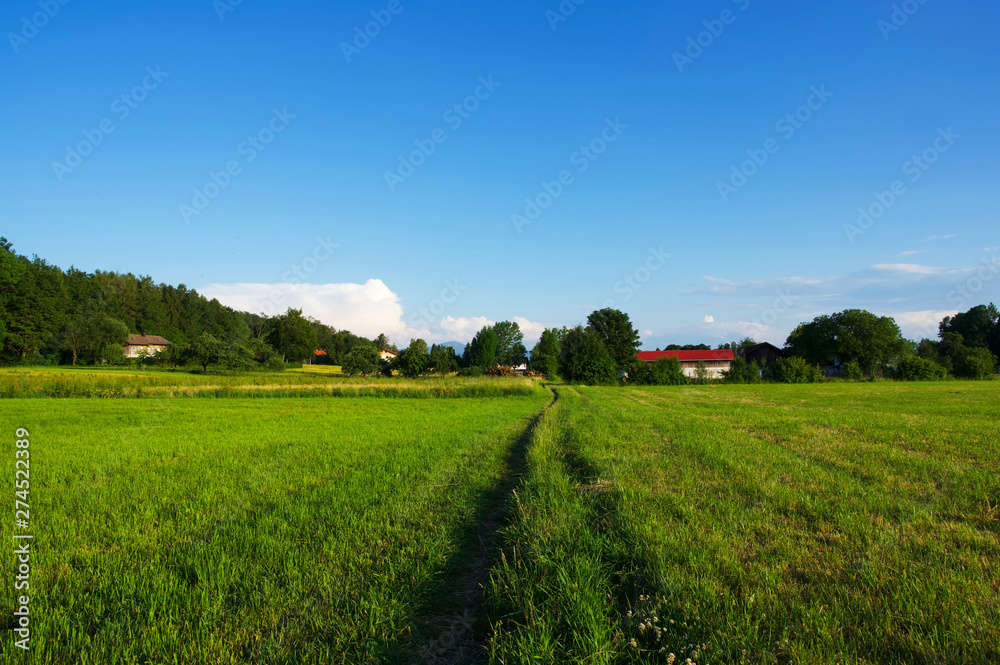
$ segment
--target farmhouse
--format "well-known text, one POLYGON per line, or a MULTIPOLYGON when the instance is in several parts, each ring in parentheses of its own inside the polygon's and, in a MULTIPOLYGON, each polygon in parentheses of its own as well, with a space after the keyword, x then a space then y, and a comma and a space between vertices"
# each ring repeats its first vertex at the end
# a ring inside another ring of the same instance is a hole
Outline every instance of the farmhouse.
POLYGON ((392 350, 383 349, 379 354, 380 359, 386 361, 391 361, 396 358, 398 354, 392 350))
POLYGON ((739 350, 741 356, 749 363, 756 363, 762 368, 780 359, 787 357, 787 354, 781 349, 769 343, 765 342, 739 350))
POLYGON ((171 342, 163 337, 154 335, 146 335, 130 334, 125 345, 125 353, 126 357, 131 358, 139 357, 140 352, 144 350, 148 356, 155 355, 169 346, 171 342))
POLYGON ((708 371, 708 378, 723 378, 722 372, 728 372, 731 368, 731 364, 735 357, 731 350, 720 350, 654 351, 641 352, 635 355, 642 361, 651 364, 662 358, 678 357, 683 373, 689 377, 696 377, 699 363, 703 363, 708 371))

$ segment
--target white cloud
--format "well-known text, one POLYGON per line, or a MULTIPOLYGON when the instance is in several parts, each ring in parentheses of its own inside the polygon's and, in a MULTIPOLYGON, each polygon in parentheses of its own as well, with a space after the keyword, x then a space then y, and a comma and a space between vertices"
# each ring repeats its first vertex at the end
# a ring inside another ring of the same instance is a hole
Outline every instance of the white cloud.
POLYGON ((929 250, 907 250, 909 251, 904 251, 897 254, 897 256, 902 257, 911 256, 927 252, 929 250))
POLYGON ((518 324, 524 336, 524 343, 529 349, 541 336, 547 326, 541 323, 533 322, 523 317, 515 317, 511 320, 518 324))
POLYGON ((941 235, 931 236, 924 239, 920 242, 930 242, 934 241, 952 239, 956 237, 956 234, 952 234, 948 235, 941 235))
POLYGON ((872 269, 882 271, 900 273, 911 275, 941 275, 956 272, 955 270, 940 267, 924 266, 916 264, 877 264, 872 266, 872 269))
POLYGON ((496 322, 490 320, 485 317, 462 317, 456 318, 449 316, 441 320, 440 326, 446 338, 439 341, 455 341, 467 343, 485 326, 491 326, 496 322))
POLYGON ((710 324, 715 322, 715 321, 714 317, 710 315, 706 315, 703 320, 704 323, 710 324))
POLYGON ((887 313, 879 313, 892 317, 900 328, 904 337, 911 339, 936 338, 940 321, 947 316, 954 316, 957 312, 953 310, 924 310, 918 311, 887 313))
POLYGON ((210 284, 200 290, 205 297, 218 299, 221 303, 238 310, 274 315, 286 311, 289 307, 302 310, 304 315, 313 317, 340 330, 349 330, 355 334, 371 338, 383 333, 399 341, 409 333, 403 319, 403 309, 399 302, 399 296, 379 279, 372 279, 363 284, 252 284, 248 283, 228 284, 210 284))

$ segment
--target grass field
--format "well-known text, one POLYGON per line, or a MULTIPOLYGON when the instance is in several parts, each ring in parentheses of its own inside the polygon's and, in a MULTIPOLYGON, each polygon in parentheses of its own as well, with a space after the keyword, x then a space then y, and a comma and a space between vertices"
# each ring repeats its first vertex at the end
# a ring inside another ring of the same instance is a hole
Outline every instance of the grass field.
POLYGON ((507 553, 490 584, 496 625, 489 646, 496 662, 668 662, 669 654, 700 663, 1000 663, 1000 401, 995 384, 949 383, 622 389, 559 388, 560 400, 536 433, 529 460, 533 472, 519 494, 513 523, 505 534, 507 553))
MULTIPOLYGON (((739 663, 1000 663, 1000 384, 962 382, 619 388, 552 386, 559 399, 533 381, 507 392, 492 383, 451 379, 453 400, 410 382, 424 399, 402 397, 400 391, 343 399, 2 399, 0 411, 12 443, 14 427, 28 427, 32 443, 32 660, 12 652, 10 632, 0 638, 0 662, 83 663, 363 663, 367 662, 626 663, 654 662, 739 663), (475 396, 474 385, 504 399, 475 396)), ((12 599, 13 559, 3 556, 4 599, 12 599)), ((165 382, 163 396, 188 394, 165 382)), ((13 477, 13 452, 2 467, 13 477)), ((10 543, 11 521, 0 532, 10 543)))
MULTIPOLYGON (((33 662, 130 663, 359 663, 417 653, 434 627, 428 607, 444 580, 467 563, 483 507, 503 477, 512 448, 546 396, 502 400, 320 399, 229 400, 2 400, 3 422, 24 424, 31 433, 31 512, 36 551, 32 570, 33 662)), ((13 561, 3 556, 4 603, 12 600, 13 561)), ((3 658, 15 663, 9 633, 4 633, 3 658)), ((13 452, 3 460, 6 477, 13 477, 13 452)), ((4 520, 5 541, 10 543, 11 520, 4 520)))

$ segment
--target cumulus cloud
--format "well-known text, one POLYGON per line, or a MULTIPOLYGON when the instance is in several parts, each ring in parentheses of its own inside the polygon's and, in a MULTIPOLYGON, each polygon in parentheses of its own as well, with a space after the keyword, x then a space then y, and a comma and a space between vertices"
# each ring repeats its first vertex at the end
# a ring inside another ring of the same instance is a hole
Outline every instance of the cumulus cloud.
POLYGON ((515 317, 511 320, 518 324, 524 336, 524 342, 530 351, 531 344, 538 341, 546 328, 544 324, 531 321, 522 317, 515 317))
POLYGON ((440 326, 444 336, 448 338, 440 341, 455 341, 467 343, 485 326, 492 326, 495 322, 490 320, 483 316, 477 317, 462 317, 456 318, 449 316, 441 320, 440 326))
POLYGON ((706 315, 703 320, 704 323, 710 324, 715 322, 715 321, 714 317, 710 315, 706 315))
POLYGON ((258 284, 248 283, 226 284, 210 284, 199 290, 207 297, 218 299, 220 303, 238 310, 274 315, 286 311, 289 307, 302 310, 306 314, 340 330, 348 330, 362 336, 372 338, 383 332, 396 340, 405 337, 408 331, 403 319, 403 308, 399 302, 399 296, 379 279, 372 279, 363 284, 344 283, 340 284, 258 284))

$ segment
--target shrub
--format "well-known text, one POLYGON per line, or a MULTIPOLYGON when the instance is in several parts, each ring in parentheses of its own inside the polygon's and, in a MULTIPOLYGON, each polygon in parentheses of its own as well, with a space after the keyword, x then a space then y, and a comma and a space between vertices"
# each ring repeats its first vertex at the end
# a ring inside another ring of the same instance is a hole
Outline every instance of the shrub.
POLYGON ((687 378, 684 373, 680 361, 675 357, 667 357, 656 360, 651 367, 651 382, 655 385, 682 385, 687 383, 687 378))
POLYGON ((987 348, 970 348, 963 352, 957 359, 955 363, 955 375, 961 378, 975 380, 987 380, 993 377, 997 364, 997 358, 987 348))
POLYGON ((798 384, 805 383, 814 383, 822 380, 822 375, 818 368, 808 364, 806 360, 800 357, 790 357, 777 360, 768 367, 768 379, 773 382, 798 384))
POLYGON ((457 374, 460 377, 480 377, 484 376, 485 372, 484 368, 475 365, 467 367, 461 369, 457 374))
POLYGON ((947 377, 947 370, 942 366, 935 362, 917 356, 913 356, 902 360, 895 369, 892 374, 894 379, 906 381, 931 381, 942 380, 947 377))
POLYGON ((725 383, 738 384, 753 384, 761 382, 761 374, 759 368, 756 363, 748 363, 745 358, 739 356, 732 363, 729 371, 723 373, 725 383))
POLYGON ((844 378, 851 381, 861 381, 865 378, 863 372, 860 366, 857 362, 852 361, 844 364, 842 369, 844 378))

